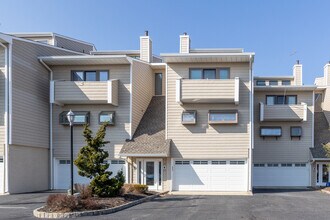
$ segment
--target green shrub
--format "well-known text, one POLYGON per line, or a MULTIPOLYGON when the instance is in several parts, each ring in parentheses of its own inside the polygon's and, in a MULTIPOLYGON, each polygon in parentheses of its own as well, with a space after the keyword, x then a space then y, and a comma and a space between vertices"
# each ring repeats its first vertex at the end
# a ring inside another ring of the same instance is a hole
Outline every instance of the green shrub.
POLYGON ((125 181, 125 179, 122 173, 117 174, 116 176, 111 178, 112 172, 108 171, 109 165, 105 160, 109 156, 108 152, 103 149, 105 145, 110 142, 104 140, 106 133, 106 127, 107 123, 100 126, 100 127, 95 137, 92 137, 92 132, 86 124, 84 127, 83 136, 85 137, 85 141, 87 145, 81 148, 78 154, 77 159, 73 162, 78 168, 78 172, 80 176, 86 177, 91 179, 90 185, 89 187, 92 191, 92 193, 97 195, 100 197, 108 197, 117 196, 122 186, 125 181))

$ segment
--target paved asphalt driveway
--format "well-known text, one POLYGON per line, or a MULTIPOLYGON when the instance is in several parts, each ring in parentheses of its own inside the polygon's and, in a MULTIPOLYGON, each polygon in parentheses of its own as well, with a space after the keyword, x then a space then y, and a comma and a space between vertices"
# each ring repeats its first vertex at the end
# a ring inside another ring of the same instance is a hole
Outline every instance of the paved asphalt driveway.
MULTIPOLYGON (((78 218, 83 220, 90 219, 115 219, 126 220, 153 219, 160 220, 164 219, 168 220, 179 219, 232 219, 236 220, 245 219, 253 220, 262 219, 298 220, 309 219, 313 219, 321 220, 330 219, 330 195, 322 193, 318 191, 289 191, 270 190, 266 191, 258 191, 252 196, 175 196, 167 195, 161 198, 156 199, 113 214, 95 217, 86 217, 78 218)), ((0 196, 0 219, 33 219, 32 214, 32 209, 41 206, 48 193, 36 193, 32 194, 26 194, 6 196, 0 196)))

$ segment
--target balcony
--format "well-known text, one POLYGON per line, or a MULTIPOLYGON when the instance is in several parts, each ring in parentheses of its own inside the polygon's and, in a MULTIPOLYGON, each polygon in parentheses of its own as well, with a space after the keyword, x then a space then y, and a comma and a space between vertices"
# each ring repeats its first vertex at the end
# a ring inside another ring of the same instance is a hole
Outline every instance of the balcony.
POLYGON ((181 104, 186 103, 232 103, 238 105, 239 103, 239 78, 237 77, 234 79, 178 79, 176 82, 176 102, 181 104))
POLYGON ((296 122, 303 121, 307 121, 307 104, 303 103, 295 105, 265 105, 265 104, 261 102, 260 105, 260 120, 261 122, 266 121, 298 121, 296 122))
POLYGON ((50 81, 50 103, 54 103, 59 105, 72 104, 111 104, 118 107, 118 80, 110 80, 108 81, 50 81))

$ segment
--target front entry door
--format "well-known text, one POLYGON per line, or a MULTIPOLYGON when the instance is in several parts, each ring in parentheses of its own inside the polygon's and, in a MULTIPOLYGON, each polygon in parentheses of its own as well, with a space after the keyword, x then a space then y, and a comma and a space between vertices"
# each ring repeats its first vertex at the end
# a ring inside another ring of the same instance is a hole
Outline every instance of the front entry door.
POLYGON ((330 177, 329 173, 330 169, 330 164, 328 163, 317 163, 316 166, 316 172, 317 170, 316 179, 316 185, 321 186, 325 186, 327 182, 330 182, 330 177))
POLYGON ((162 185, 162 178, 161 180, 162 174, 162 164, 161 160, 143 159, 139 160, 137 160, 138 166, 138 181, 140 184, 144 184, 148 186, 149 190, 161 190, 162 188, 161 183, 162 185))

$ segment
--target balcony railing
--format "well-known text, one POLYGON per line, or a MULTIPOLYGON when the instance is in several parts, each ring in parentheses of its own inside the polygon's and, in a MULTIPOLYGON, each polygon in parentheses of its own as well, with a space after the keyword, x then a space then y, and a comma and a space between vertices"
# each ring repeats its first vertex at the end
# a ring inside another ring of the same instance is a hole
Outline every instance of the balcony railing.
POLYGON ((293 105, 265 105, 265 104, 261 102, 260 105, 260 121, 307 121, 307 105, 308 104, 304 103, 293 105))
POLYGON ((118 107, 118 80, 111 80, 107 81, 50 81, 50 102, 61 105, 70 104, 111 104, 118 107))
POLYGON ((239 89, 240 83, 238 76, 234 79, 178 79, 176 82, 176 102, 181 104, 186 103, 233 103, 237 105, 239 104, 239 89))

